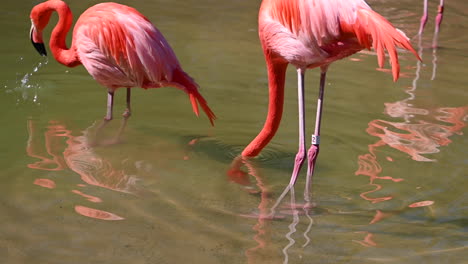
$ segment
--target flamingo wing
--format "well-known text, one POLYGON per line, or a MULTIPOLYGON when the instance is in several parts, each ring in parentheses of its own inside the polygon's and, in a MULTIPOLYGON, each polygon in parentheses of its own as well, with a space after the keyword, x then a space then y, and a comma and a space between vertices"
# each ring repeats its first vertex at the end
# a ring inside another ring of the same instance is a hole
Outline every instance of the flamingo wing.
POLYGON ((260 32, 266 44, 288 61, 298 67, 304 67, 304 63, 309 69, 324 64, 328 64, 334 61, 350 55, 364 48, 370 49, 372 47, 377 51, 379 67, 383 67, 386 49, 389 53, 394 79, 398 79, 399 65, 396 47, 400 47, 409 50, 417 55, 404 33, 396 29, 384 18, 373 10, 362 0, 264 0, 261 8, 259 20, 260 32))
MULTIPOLYGON (((321 0, 264 0, 260 12, 259 21, 261 38, 265 40, 267 47, 273 47, 274 51, 291 63, 298 67, 305 67, 310 68, 319 66, 321 64, 327 64, 335 60, 342 58, 344 56, 335 56, 327 47, 338 41, 342 38, 340 25, 340 21, 343 20, 350 24, 354 23, 356 16, 356 10, 360 9, 371 9, 363 0, 356 1, 352 0, 347 1, 329 0, 325 1, 321 0)), ((354 47, 349 55, 359 50, 354 47)), ((354 39, 352 44, 357 43, 354 39)))
POLYGON ((172 80, 173 71, 180 66, 175 54, 163 36, 146 17, 133 8, 115 3, 103 3, 94 6, 85 11, 78 20, 73 33, 73 45, 77 52, 80 60, 91 75, 100 83, 108 88, 129 87, 160 87, 172 80))

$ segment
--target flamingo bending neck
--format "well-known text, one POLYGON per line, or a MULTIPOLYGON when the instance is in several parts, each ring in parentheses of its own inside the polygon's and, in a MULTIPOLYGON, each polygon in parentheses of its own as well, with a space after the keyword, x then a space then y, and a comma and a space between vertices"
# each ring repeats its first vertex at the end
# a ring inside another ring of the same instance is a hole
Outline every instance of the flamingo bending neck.
POLYGON ((261 131, 253 141, 246 147, 242 153, 242 156, 249 157, 257 156, 262 149, 268 144, 275 134, 279 126, 282 117, 284 98, 284 88, 286 71, 288 64, 287 62, 280 58, 269 50, 265 50, 265 56, 268 74, 269 88, 269 102, 267 119, 261 131))
MULTIPOLYGON (((36 10, 40 14, 39 17, 42 15, 46 17, 50 17, 53 11, 57 12, 59 18, 57 24, 52 31, 49 45, 53 55, 56 60, 60 63, 68 67, 74 67, 81 64, 76 52, 72 43, 71 48, 67 48, 66 41, 66 37, 71 27, 73 19, 72 13, 70 9, 65 2, 58 0, 50 0, 38 5, 36 10)), ((48 22, 48 18, 46 22, 45 20, 45 25, 40 25, 45 27, 48 22)))

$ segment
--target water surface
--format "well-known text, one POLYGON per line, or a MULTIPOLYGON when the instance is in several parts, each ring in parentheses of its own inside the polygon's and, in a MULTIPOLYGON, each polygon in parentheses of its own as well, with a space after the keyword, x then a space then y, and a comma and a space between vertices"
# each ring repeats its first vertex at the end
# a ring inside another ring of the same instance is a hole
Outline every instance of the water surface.
MULTIPOLYGON (((369 1, 371 6, 408 34, 423 60, 419 62, 409 53, 400 53, 402 68, 401 80, 393 84, 389 70, 377 69, 376 55, 371 51, 362 52, 332 65, 327 80, 321 149, 313 185, 313 208, 302 207, 305 173, 301 174, 295 189, 272 209, 289 180, 297 145, 296 78, 294 68, 288 69, 284 117, 278 134, 257 159, 245 161, 235 159, 263 125, 267 104, 267 77, 256 28, 259 1, 120 1, 138 9, 157 25, 175 51, 184 69, 197 80, 206 99, 219 118, 213 129, 205 117, 195 118, 186 95, 173 88, 151 90, 135 89, 133 93, 133 114, 120 138, 116 139, 122 119, 125 91, 116 92, 115 118, 97 140, 94 134, 105 112, 106 92, 80 67, 70 69, 37 54, 28 40, 30 8, 39 1, 6 2, 1 12, 3 44, 0 49, 2 55, 0 101, 3 128, 0 132, 0 180, 0 263, 370 263, 463 263, 466 255, 467 201, 466 189, 467 154, 466 123, 468 114, 466 65, 468 61, 467 13, 468 5, 464 0, 447 1, 437 50, 432 48, 434 19, 438 1, 430 1, 430 16, 427 28, 421 38, 416 37, 423 1, 369 1)), ((318 72, 313 69, 306 74, 308 133, 313 131, 318 72)), ((70 6, 76 17, 96 1, 74 1, 70 6)))

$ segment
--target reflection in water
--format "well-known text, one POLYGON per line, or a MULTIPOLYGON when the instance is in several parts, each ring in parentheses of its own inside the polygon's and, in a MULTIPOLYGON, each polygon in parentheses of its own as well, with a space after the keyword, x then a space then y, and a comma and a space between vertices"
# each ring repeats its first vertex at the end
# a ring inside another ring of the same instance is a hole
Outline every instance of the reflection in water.
POLYGON ((256 187, 258 188, 260 195, 260 202, 258 206, 258 215, 245 215, 243 216, 257 218, 257 223, 252 228, 256 233, 253 238, 257 244, 253 247, 246 250, 245 254, 247 258, 247 263, 258 263, 257 256, 262 254, 256 254, 266 249, 269 228, 268 224, 267 217, 262 217, 268 214, 269 201, 268 194, 268 190, 259 176, 255 166, 245 158, 239 156, 234 159, 227 174, 229 178, 229 180, 245 187, 249 193, 255 193, 254 188, 251 183, 250 179, 250 175, 256 179, 256 187), (244 172, 241 168, 244 165, 247 169, 248 173, 244 172))
POLYGON ((272 220, 277 220, 284 219, 288 216, 292 216, 292 222, 288 227, 289 231, 284 236, 288 243, 283 247, 282 251, 284 258, 283 263, 289 263, 289 250, 297 243, 293 236, 297 231, 297 227, 300 222, 300 214, 306 215, 308 224, 302 235, 305 241, 301 247, 304 248, 309 244, 311 240, 309 236, 314 221, 310 215, 311 208, 308 197, 304 200, 308 201, 303 205, 297 204, 296 202, 294 186, 288 186, 276 201, 271 200, 269 193, 270 192, 251 159, 240 156, 238 156, 232 162, 228 171, 229 180, 245 187, 247 192, 251 194, 260 194, 260 201, 257 214, 243 215, 243 216, 257 219, 257 223, 251 228, 256 232, 254 239, 257 244, 253 247, 246 250, 247 263, 259 263, 261 256, 273 256, 263 263, 273 263, 278 262, 278 259, 273 257, 276 253, 268 254, 261 252, 267 250, 269 241, 269 228, 272 220), (288 192, 290 195, 290 203, 283 206, 281 211, 277 212, 277 209, 288 192), (251 184, 250 177, 255 179, 255 187, 251 184), (247 172, 242 171, 242 167, 247 167, 247 172))
POLYGON ((42 187, 52 189, 54 189, 56 186, 55 182, 49 179, 43 179, 39 178, 35 180, 34 183, 35 184, 42 187))
MULTIPOLYGON (((461 129, 466 125, 463 121, 468 109, 468 107, 459 107, 457 108, 438 108, 429 116, 438 120, 453 124, 452 126, 440 124, 432 121, 418 120, 412 123, 400 122, 393 122, 382 120, 374 120, 370 122, 367 132, 371 135, 381 138, 383 144, 399 150, 408 154, 416 161, 436 161, 433 159, 428 158, 422 155, 436 153, 440 151, 438 147, 447 145, 452 141, 448 138, 454 134, 461 134, 461 129)), ((392 116, 391 109, 387 108, 386 113, 392 116)), ((404 111, 404 109, 400 109, 397 111, 404 111)))
POLYGON ((75 211, 80 214, 87 217, 99 219, 104 220, 122 220, 125 219, 121 217, 112 213, 106 211, 94 209, 82 206, 75 206, 75 211))
MULTIPOLYGON (((363 233, 365 237, 361 240, 353 240, 353 242, 360 244, 363 246, 368 247, 375 247, 379 245, 374 241, 374 234, 370 232, 366 231, 355 232, 357 233, 363 233)), ((373 218, 369 223, 369 225, 372 225, 377 223, 393 215, 390 213, 384 213, 380 210, 376 210, 376 212, 373 218)))
POLYGON ((369 151, 370 153, 358 156, 358 163, 359 167, 355 174, 356 175, 363 175, 369 177, 369 184, 372 188, 370 191, 364 192, 359 195, 364 199, 375 203, 386 201, 394 198, 391 196, 383 196, 374 198, 367 196, 382 189, 382 185, 375 183, 375 180, 390 180, 394 182, 398 182, 404 180, 400 178, 395 178, 388 176, 379 176, 382 171, 382 168, 377 160, 377 157, 375 153, 375 148, 385 146, 385 143, 381 140, 374 144, 369 145, 369 151))
POLYGON ((89 195, 86 194, 78 190, 72 190, 72 192, 81 196, 87 198, 87 200, 91 202, 98 203, 102 202, 102 200, 98 197, 93 196, 89 195))
MULTIPOLYGON (((468 106, 456 107, 440 107, 433 109, 420 108, 416 107, 411 103, 416 97, 417 83, 420 77, 421 65, 421 61, 417 61, 416 72, 412 87, 405 91, 409 96, 403 100, 392 103, 385 103, 385 113, 393 118, 402 118, 404 122, 395 122, 377 119, 369 122, 369 126, 366 131, 371 135, 381 138, 377 142, 368 146, 369 152, 370 153, 358 156, 358 160, 359 167, 355 174, 367 176, 370 178, 369 183, 373 188, 373 190, 362 193, 361 197, 374 203, 380 202, 392 199, 392 196, 387 196, 375 198, 370 198, 368 194, 376 192, 382 189, 382 186, 373 182, 377 179, 384 180, 390 180, 394 182, 401 182, 403 179, 386 176, 379 176, 382 172, 382 168, 378 161, 375 149, 387 146, 408 154, 413 160, 420 161, 432 162, 437 160, 424 156, 430 154, 439 153, 439 146, 446 146, 452 141, 448 138, 455 134, 462 135, 461 131, 466 125, 466 116, 468 112, 468 106)), ((419 38, 419 56, 423 58, 423 48, 421 45, 421 38, 419 38)), ((390 157, 385 157, 389 162, 394 160, 390 157)), ((433 70, 437 67, 434 65, 433 70)))
POLYGON ((373 234, 369 232, 357 232, 360 233, 364 233, 365 235, 364 239, 360 241, 361 240, 354 240, 352 241, 361 244, 362 246, 369 247, 376 247, 377 245, 378 244, 373 241, 374 234, 373 234))
POLYGON ((67 166, 65 161, 61 153, 61 147, 62 137, 71 137, 68 131, 61 129, 61 127, 53 125, 52 121, 49 127, 48 125, 48 130, 44 133, 45 147, 47 154, 41 152, 43 146, 37 146, 41 142, 37 142, 37 132, 32 120, 28 120, 28 130, 29 138, 28 138, 26 151, 29 156, 36 158, 41 160, 27 165, 30 168, 43 170, 56 171, 64 170, 67 166))
MULTIPOLYGON (((369 177, 369 185, 372 189, 359 194, 362 198, 372 203, 384 202, 392 199, 393 195, 376 196, 378 191, 382 189, 384 185, 376 183, 376 180, 389 180, 393 182, 400 182, 405 179, 388 176, 380 176, 383 170, 379 160, 383 158, 378 156, 377 149, 387 146, 407 154, 415 161, 426 162, 435 162, 436 159, 426 156, 440 152, 439 147, 446 146, 452 142, 449 138, 455 134, 459 136, 466 125, 468 110, 468 106, 454 107, 442 107, 430 108, 416 107, 413 102, 416 98, 416 91, 422 67, 422 61, 417 61, 415 77, 410 88, 405 91, 409 97, 393 103, 385 103, 385 109, 384 113, 393 118, 402 118, 403 122, 397 122, 378 119, 370 122, 366 131, 371 135, 380 138, 380 140, 368 146, 369 153, 358 156, 358 169, 355 174, 369 177)), ((365 235, 363 241, 354 241, 366 247, 378 245, 373 240, 374 234, 364 231, 365 235)), ((434 201, 427 200, 413 203, 407 206, 411 208, 429 206, 433 205, 434 201)), ((374 218, 369 224, 373 224, 391 215, 377 210, 374 218)), ((436 46, 433 47, 433 70, 431 80, 435 79, 437 66, 436 46)), ((423 59, 423 48, 421 42, 421 35, 419 35, 419 45, 418 54, 423 59)), ((384 157, 388 162, 393 162, 394 158, 384 157)), ((437 44, 437 33, 434 37, 434 43, 437 44)))
MULTIPOLYGON (((44 134, 44 140, 45 150, 39 146, 41 142, 39 133, 33 120, 28 120, 28 127, 29 137, 27 143, 26 151, 29 156, 38 159, 38 161, 28 164, 28 167, 33 169, 51 171, 60 171, 68 168, 79 175, 86 184, 126 193, 134 193, 136 190, 136 184, 137 178, 133 175, 126 174, 124 170, 115 168, 110 161, 101 156, 96 153, 89 143, 89 132, 92 127, 85 130, 81 136, 73 136, 72 132, 58 122, 54 121, 50 121, 44 134)), ((119 220, 124 218, 108 212, 101 211, 80 206, 77 206, 76 211, 81 214, 90 217, 108 220, 119 220)), ((52 179, 36 179, 34 184, 48 188, 55 188, 56 184, 52 179)), ((81 196, 94 203, 98 203, 103 202, 101 198, 89 195, 80 190, 70 191, 81 196)), ((83 188, 87 186, 80 183, 77 187, 83 188)))
POLYGON ((434 204, 434 201, 420 201, 422 202, 417 202, 409 205, 408 207, 413 208, 418 207, 422 207, 429 206, 434 204))

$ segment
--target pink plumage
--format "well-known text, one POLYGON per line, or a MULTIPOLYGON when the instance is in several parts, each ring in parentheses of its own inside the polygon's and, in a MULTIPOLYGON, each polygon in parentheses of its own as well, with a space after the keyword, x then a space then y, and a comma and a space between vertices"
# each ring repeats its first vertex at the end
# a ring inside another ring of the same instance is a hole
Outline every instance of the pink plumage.
MULTIPOLYGON (((158 29, 144 16, 135 9, 127 6, 115 3, 102 3, 91 7, 82 14, 77 21, 74 29, 71 47, 67 48, 65 42, 65 37, 71 26, 71 11, 63 1, 57 0, 49 0, 34 7, 31 13, 32 26, 31 37, 34 44, 42 43, 42 30, 47 25, 51 12, 56 11, 59 15, 59 22, 52 32, 50 46, 53 54, 57 61, 67 66, 72 67, 83 64, 91 76, 102 85, 108 88, 109 94, 108 110, 106 120, 112 119, 113 92, 120 87, 131 87, 154 88, 169 86, 181 89, 189 95, 194 112, 198 115, 198 105, 199 103, 213 125, 215 116, 198 90, 198 86, 194 80, 183 71, 175 54, 166 40, 158 29)), ((127 110, 129 115, 130 107, 130 92, 128 88, 127 103, 127 110)))
POLYGON ((373 46, 377 51, 380 67, 383 67, 384 55, 384 50, 388 49, 392 64, 394 80, 398 78, 399 66, 395 47, 401 47, 409 50, 416 54, 404 33, 396 29, 384 18, 373 10, 362 0, 263 0, 259 15, 259 27, 260 37, 265 48, 270 49, 290 63, 299 68, 313 68, 328 64, 353 54, 365 48, 369 49, 373 46))
POLYGON ((89 8, 81 15, 76 24, 73 33, 73 44, 80 60, 91 75, 100 83, 108 88, 125 87, 134 87, 155 88, 163 86, 172 81, 174 71, 181 68, 176 56, 163 36, 146 18, 135 9, 115 3, 102 3, 89 8))

